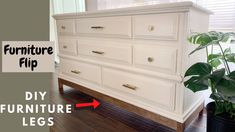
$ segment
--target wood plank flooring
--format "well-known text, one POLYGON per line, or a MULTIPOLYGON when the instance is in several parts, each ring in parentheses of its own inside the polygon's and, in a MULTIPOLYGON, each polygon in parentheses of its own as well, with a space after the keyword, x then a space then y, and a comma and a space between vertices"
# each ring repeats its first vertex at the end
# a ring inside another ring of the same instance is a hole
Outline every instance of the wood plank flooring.
MULTIPOLYGON (((54 117, 55 125, 49 129, 52 132, 173 132, 175 131, 167 127, 144 118, 113 105, 99 100, 101 104, 97 109, 89 108, 85 108, 77 110, 73 110, 72 114, 51 114, 52 117, 54 117)), ((60 95, 58 91, 58 87, 56 78, 54 78, 52 87, 50 93, 50 100, 52 104, 74 104, 80 102, 92 102, 93 97, 80 92, 77 90, 71 88, 65 87, 64 94, 60 95)), ((203 115, 196 119, 186 128, 185 132, 206 132, 206 112, 203 115)))

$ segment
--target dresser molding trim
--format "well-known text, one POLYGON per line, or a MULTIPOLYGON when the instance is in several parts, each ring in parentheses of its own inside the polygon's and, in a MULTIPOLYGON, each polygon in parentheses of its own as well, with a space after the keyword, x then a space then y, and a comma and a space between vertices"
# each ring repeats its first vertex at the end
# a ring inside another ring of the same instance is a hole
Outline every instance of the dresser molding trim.
POLYGON ((117 16, 137 15, 147 14, 160 13, 185 12, 189 12, 191 8, 199 11, 209 13, 207 14, 212 14, 212 12, 208 10, 201 7, 202 6, 197 5, 190 1, 187 1, 185 2, 166 3, 153 5, 143 6, 138 6, 134 8, 128 8, 114 9, 95 11, 88 12, 72 13, 60 14, 52 16, 54 17, 54 18, 59 20, 59 19, 78 18, 85 18, 98 17, 117 16))

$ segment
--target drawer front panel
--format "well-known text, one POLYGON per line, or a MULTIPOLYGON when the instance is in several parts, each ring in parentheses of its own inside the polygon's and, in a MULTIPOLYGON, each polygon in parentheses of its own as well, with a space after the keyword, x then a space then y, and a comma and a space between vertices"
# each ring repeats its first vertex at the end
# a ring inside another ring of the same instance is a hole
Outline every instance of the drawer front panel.
POLYGON ((131 63, 131 47, 125 46, 118 46, 102 45, 98 45, 80 44, 78 41, 78 54, 83 55, 91 56, 100 58, 109 59, 126 63, 131 63))
POLYGON ((178 28, 179 22, 179 14, 175 14, 173 13, 171 14, 164 14, 148 15, 144 15, 134 16, 133 19, 134 34, 134 38, 152 39, 171 40, 177 40, 178 28))
POLYGON ((75 34, 75 20, 57 20, 57 29, 59 34, 75 34))
POLYGON ((131 37, 131 17, 129 16, 123 16, 121 17, 111 17, 95 18, 81 19, 77 19, 76 23, 77 25, 77 32, 78 34, 93 35, 107 36, 118 37, 123 37, 127 38, 131 37))
POLYGON ((80 62, 67 60, 63 59, 61 59, 61 69, 62 73, 73 77, 78 78, 84 79, 92 82, 100 84, 101 82, 101 68, 98 66, 93 65, 80 62))
POLYGON ((135 66, 144 68, 149 70, 153 70, 160 71, 168 73, 175 73, 176 71, 176 63, 177 53, 177 49, 171 47, 155 46, 151 47, 143 46, 134 46, 134 64, 135 66))
POLYGON ((72 55, 76 56, 77 54, 77 41, 75 39, 61 38, 59 40, 59 49, 62 54, 72 55))
POLYGON ((153 78, 141 76, 133 74, 115 70, 104 68, 103 71, 103 85, 107 87, 115 89, 125 94, 129 97, 134 96, 139 98, 138 101, 142 101, 144 103, 150 103, 150 105, 159 105, 167 109, 173 110, 174 108, 175 88, 175 84, 167 81, 155 79, 153 78))

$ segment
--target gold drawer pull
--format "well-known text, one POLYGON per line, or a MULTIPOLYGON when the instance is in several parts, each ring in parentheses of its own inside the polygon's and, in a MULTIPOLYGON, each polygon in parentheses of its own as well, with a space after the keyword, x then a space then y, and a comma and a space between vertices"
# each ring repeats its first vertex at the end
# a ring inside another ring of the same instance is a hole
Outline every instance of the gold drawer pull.
POLYGON ((61 29, 65 30, 67 28, 65 26, 61 26, 61 29))
POLYGON ((90 28, 95 29, 103 29, 105 27, 101 26, 93 26, 90 28))
POLYGON ((148 57, 147 61, 148 59, 148 62, 153 62, 154 60, 154 58, 152 57, 148 57))
POLYGON ((63 45, 63 47, 64 49, 69 48, 65 45, 63 45))
POLYGON ((129 84, 124 84, 121 86, 134 90, 138 89, 137 88, 137 87, 129 84))
POLYGON ((104 52, 100 51, 92 51, 92 53, 99 54, 104 54, 104 52))
POLYGON ((82 73, 79 71, 75 70, 71 70, 72 73, 77 74, 82 73))
POLYGON ((149 25, 148 28, 149 33, 150 32, 154 30, 154 26, 153 25, 149 25))

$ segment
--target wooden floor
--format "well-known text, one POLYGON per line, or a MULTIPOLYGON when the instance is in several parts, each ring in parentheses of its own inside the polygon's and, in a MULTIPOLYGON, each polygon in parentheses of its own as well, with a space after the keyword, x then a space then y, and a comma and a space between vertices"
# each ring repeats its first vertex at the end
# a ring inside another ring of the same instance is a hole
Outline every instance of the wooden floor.
MULTIPOLYGON (((77 110, 73 110, 72 114, 53 114, 50 116, 54 117, 55 125, 50 128, 51 132, 173 132, 175 131, 165 126, 163 126, 150 120, 141 117, 137 115, 124 110, 111 104, 99 100, 101 104, 97 109, 89 108, 85 108, 77 110)), ((54 85, 51 89, 50 98, 52 104, 74 104, 80 102, 92 102, 93 97, 82 93, 77 90, 70 88, 65 88, 65 93, 62 95, 59 94, 56 79, 54 79, 54 85)), ((188 132, 206 132, 206 113, 198 118, 188 126, 185 131, 188 132)))

